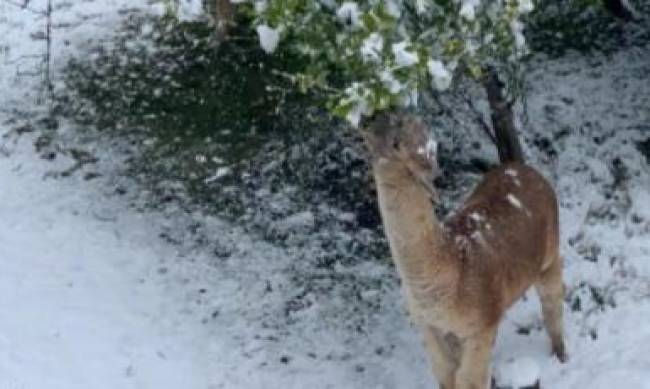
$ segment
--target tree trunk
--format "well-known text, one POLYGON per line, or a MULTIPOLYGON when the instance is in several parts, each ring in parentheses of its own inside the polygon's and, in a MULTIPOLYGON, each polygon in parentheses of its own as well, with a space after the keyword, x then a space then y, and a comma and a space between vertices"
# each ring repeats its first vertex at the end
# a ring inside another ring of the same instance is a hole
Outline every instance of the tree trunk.
POLYGON ((233 5, 230 0, 204 0, 206 8, 216 24, 217 35, 222 39, 227 37, 231 28, 235 25, 235 10, 233 5))
POLYGON ((629 22, 634 20, 634 15, 630 9, 627 3, 623 0, 603 0, 604 5, 606 9, 616 17, 624 21, 625 22, 629 22))
POLYGON ((488 66, 484 82, 484 86, 486 90, 491 111, 491 117, 494 130, 495 140, 499 156, 500 163, 511 162, 524 162, 524 157, 522 149, 514 122, 514 115, 512 109, 512 104, 505 99, 503 92, 504 85, 499 78, 495 69, 488 66))

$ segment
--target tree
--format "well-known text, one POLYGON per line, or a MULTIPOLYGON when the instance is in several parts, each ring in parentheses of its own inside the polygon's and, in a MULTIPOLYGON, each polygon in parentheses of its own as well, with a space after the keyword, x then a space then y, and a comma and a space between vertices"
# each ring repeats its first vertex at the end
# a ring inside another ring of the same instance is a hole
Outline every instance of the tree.
POLYGON ((626 0, 603 0, 604 7, 616 17, 626 22, 633 21, 635 17, 630 5, 626 0))
POLYGON ((229 0, 203 0, 203 5, 214 21, 216 25, 217 33, 219 37, 224 37, 228 36, 230 28, 234 26, 235 22, 235 16, 233 2, 229 0))
POLYGON ((280 45, 284 45, 283 49, 298 52, 309 62, 303 72, 288 75, 304 89, 319 88, 328 95, 332 112, 347 119, 351 124, 358 126, 363 118, 379 112, 390 112, 416 104, 419 91, 432 87, 441 92, 453 86, 455 77, 466 75, 479 79, 484 78, 486 65, 496 69, 515 64, 527 52, 521 16, 533 10, 532 0, 506 0, 492 1, 470 0, 361 0, 357 1, 325 0, 237 0, 253 18, 262 47, 271 54, 280 45))

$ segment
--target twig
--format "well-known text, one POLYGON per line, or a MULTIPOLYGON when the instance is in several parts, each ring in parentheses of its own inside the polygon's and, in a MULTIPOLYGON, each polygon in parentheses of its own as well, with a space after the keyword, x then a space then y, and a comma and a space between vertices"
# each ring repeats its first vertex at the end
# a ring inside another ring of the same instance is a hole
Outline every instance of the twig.
POLYGON ((46 64, 46 68, 45 79, 46 85, 50 99, 52 98, 53 88, 53 84, 51 78, 51 59, 52 37, 52 0, 48 0, 46 18, 47 16, 46 33, 46 43, 47 45, 45 59, 46 64))
POLYGON ((14 0, 0 0, 5 3, 21 8, 36 14, 42 15, 46 15, 46 12, 41 10, 35 9, 28 6, 28 5, 31 0, 27 0, 25 1, 21 4, 14 0))
MULTIPOLYGON (((45 69, 45 84, 49 98, 52 100, 54 87, 53 86, 51 71, 52 45, 52 15, 53 13, 52 0, 47 0, 47 7, 45 11, 32 8, 28 5, 32 0, 25 0, 21 3, 15 0, 0 0, 5 3, 28 11, 46 17, 46 32, 45 36, 46 44, 46 52, 43 56, 43 62, 45 69)), ((24 55, 10 62, 11 63, 17 63, 26 58, 35 57, 41 57, 41 53, 37 55, 24 55)), ((17 74, 20 76, 30 76, 37 75, 30 72, 22 72, 18 69, 17 74)))

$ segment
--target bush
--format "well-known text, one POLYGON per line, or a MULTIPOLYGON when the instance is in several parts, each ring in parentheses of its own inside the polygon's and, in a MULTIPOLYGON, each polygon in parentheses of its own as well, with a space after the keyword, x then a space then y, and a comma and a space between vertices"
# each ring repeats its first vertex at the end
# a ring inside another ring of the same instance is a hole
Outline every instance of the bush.
POLYGON ((248 156, 268 137, 274 137, 299 128, 311 128, 313 120, 323 120, 322 115, 318 117, 306 113, 304 107, 314 105, 316 95, 301 95, 279 71, 300 66, 300 58, 282 51, 271 57, 261 50, 254 32, 244 28, 234 31, 233 38, 220 43, 215 39, 212 26, 200 21, 179 22, 169 17, 157 18, 135 14, 131 14, 112 43, 95 47, 89 57, 72 59, 65 70, 65 82, 68 93, 65 100, 66 113, 82 122, 95 125, 106 132, 137 128, 154 142, 172 152, 189 148, 198 143, 213 143, 219 152, 219 158, 232 162, 248 156))
MULTIPOLYGON (((582 53, 599 52, 612 52, 631 45, 643 45, 650 41, 650 30, 646 21, 631 22, 624 25, 601 6, 590 5, 597 2, 586 0, 553 0, 536 2, 538 8, 527 20, 526 36, 533 53, 544 53, 554 57, 561 56, 568 51, 574 50, 582 53)), ((630 1, 643 19, 650 17, 650 3, 642 0, 635 1, 630 1)))

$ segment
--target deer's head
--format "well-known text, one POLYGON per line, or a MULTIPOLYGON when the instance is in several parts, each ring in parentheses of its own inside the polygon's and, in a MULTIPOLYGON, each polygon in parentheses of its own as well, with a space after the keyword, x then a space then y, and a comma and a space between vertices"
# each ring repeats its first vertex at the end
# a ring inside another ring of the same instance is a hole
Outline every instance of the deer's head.
POLYGON ((432 198, 436 200, 436 192, 433 186, 433 181, 440 171, 437 162, 437 144, 432 138, 428 127, 420 120, 414 116, 380 114, 373 121, 368 129, 364 130, 363 134, 374 164, 392 171, 399 175, 407 175, 413 178, 431 194, 432 198))

